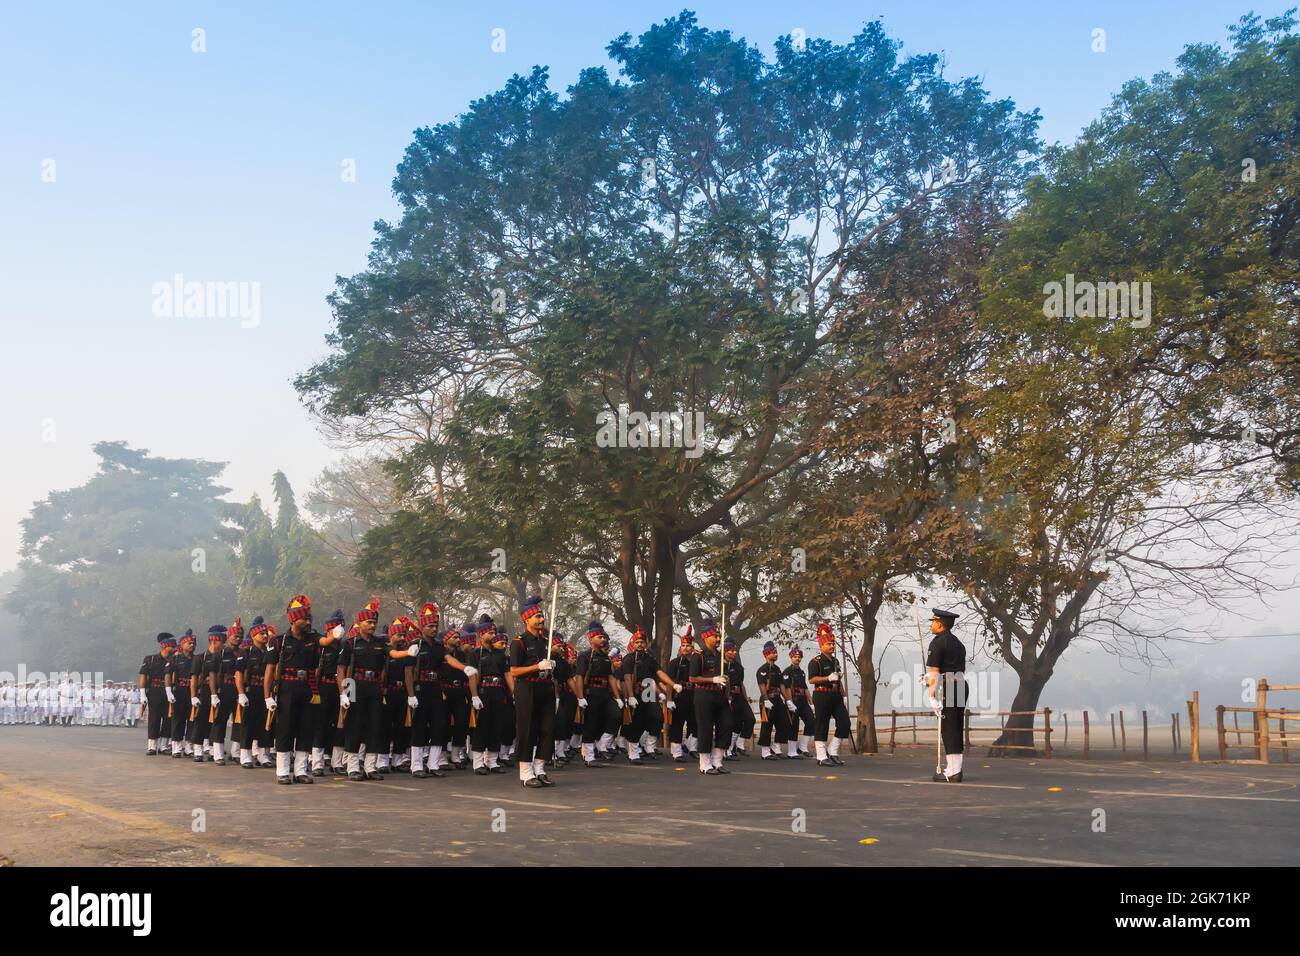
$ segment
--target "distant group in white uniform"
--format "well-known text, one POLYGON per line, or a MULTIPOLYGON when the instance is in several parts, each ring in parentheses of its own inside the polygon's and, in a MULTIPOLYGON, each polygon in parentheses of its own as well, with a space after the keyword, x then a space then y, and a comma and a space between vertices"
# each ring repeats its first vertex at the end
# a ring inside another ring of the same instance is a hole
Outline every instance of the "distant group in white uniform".
POLYGON ((0 682, 0 725, 38 725, 135 727, 141 718, 143 691, 124 682, 80 682, 69 677, 59 681, 0 682))

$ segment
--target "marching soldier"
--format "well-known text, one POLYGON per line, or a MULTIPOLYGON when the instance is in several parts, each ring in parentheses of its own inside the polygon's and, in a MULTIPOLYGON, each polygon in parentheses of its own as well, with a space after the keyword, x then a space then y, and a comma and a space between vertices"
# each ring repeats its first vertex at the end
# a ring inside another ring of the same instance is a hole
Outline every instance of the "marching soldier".
POLYGON ((670 748, 674 761, 683 762, 687 759, 684 749, 695 756, 696 731, 697 727, 694 706, 694 687, 690 680, 690 661, 695 652, 692 628, 690 624, 680 639, 679 654, 668 662, 666 672, 674 685, 683 687, 682 691, 676 691, 667 706, 672 716, 669 731, 670 748))
POLYGON ((555 754, 555 738, 556 696, 553 670, 554 664, 541 597, 534 594, 526 600, 520 615, 526 631, 511 642, 509 660, 516 698, 516 740, 518 748, 518 765, 521 784, 529 789, 554 785, 545 771, 546 760, 555 754))
POLYGON ((169 728, 166 723, 167 713, 166 677, 168 666, 168 659, 176 647, 176 640, 172 634, 164 632, 158 634, 156 640, 159 646, 159 653, 144 657, 139 673, 139 687, 145 693, 147 701, 147 746, 146 755, 156 755, 160 749, 167 750, 169 728))
POLYGON ((276 756, 277 784, 313 783, 309 771, 308 761, 312 738, 309 676, 317 665, 322 636, 312 629, 311 601, 306 595, 295 595, 285 609, 290 628, 271 648, 266 657, 263 686, 265 704, 274 724, 274 741, 276 756))
POLYGON ((474 771, 478 775, 506 772, 500 761, 503 733, 507 716, 506 705, 508 665, 505 636, 497 633, 493 620, 486 614, 481 616, 478 628, 479 646, 474 657, 476 673, 469 678, 471 705, 474 711, 472 716, 471 749, 474 771))
POLYGON ((444 668, 472 677, 476 671, 448 654, 447 649, 438 632, 439 612, 436 604, 426 601, 420 613, 421 626, 419 636, 407 650, 413 659, 413 667, 407 671, 408 698, 414 700, 410 733, 410 765, 412 776, 419 778, 446 776, 440 768, 445 740, 448 734, 448 712, 440 677, 444 668), (425 769, 426 754, 429 765, 425 769))
POLYGON ((372 599, 357 615, 355 626, 356 633, 345 644, 338 662, 337 675, 340 707, 344 712, 345 751, 347 758, 348 779, 355 781, 381 779, 377 762, 378 753, 383 743, 383 689, 389 657, 387 642, 376 632, 379 602, 372 599), (363 743, 366 751, 363 766, 360 753, 363 743), (353 696, 349 698, 347 681, 353 687, 353 696))
POLYGON ((658 660, 646 650, 647 643, 643 629, 638 626, 629 638, 628 655, 623 662, 623 696, 632 712, 632 718, 626 730, 629 762, 636 765, 642 765, 641 753, 644 748, 647 756, 654 755, 653 738, 662 724, 659 696, 666 696, 666 702, 672 702, 684 686, 673 679, 659 666, 658 660), (659 692, 660 685, 672 691, 672 697, 659 692))
POLYGON ((926 663, 930 705, 940 719, 941 737, 945 754, 945 766, 942 772, 933 774, 934 782, 961 783, 964 756, 963 735, 964 713, 968 689, 964 674, 967 650, 951 629, 957 615, 950 611, 934 608, 932 612, 931 629, 934 636, 928 650, 926 663))
POLYGON ((172 745, 172 757, 178 759, 191 754, 192 748, 186 731, 191 707, 190 698, 191 676, 194 664, 194 650, 196 639, 191 629, 187 629, 180 639, 180 653, 171 655, 168 661, 170 668, 167 674, 165 686, 171 720, 170 738, 172 745))
POLYGON ((813 687, 813 696, 815 720, 815 745, 818 766, 843 766, 844 762, 838 756, 842 740, 849 737, 849 716, 844 700, 839 663, 834 655, 835 638, 829 622, 819 622, 817 633, 820 654, 811 661, 808 670, 808 681, 813 687), (836 727, 835 737, 828 743, 829 727, 833 716, 836 727))
POLYGON ((762 650, 765 662, 755 671, 758 684, 762 723, 759 739, 761 758, 766 761, 781 758, 781 746, 790 740, 789 715, 791 708, 787 708, 788 701, 784 691, 784 675, 777 661, 778 652, 774 641, 766 641, 762 650), (775 743, 771 740, 775 731, 775 743))
POLYGON ((407 616, 400 616, 388 626, 388 652, 387 677, 384 687, 383 720, 383 741, 378 757, 377 768, 382 775, 402 767, 409 758, 408 752, 410 733, 406 718, 415 705, 408 673, 415 666, 408 653, 411 638, 419 631, 407 616))
POLYGON ((271 744, 271 736, 267 726, 265 702, 259 686, 266 668, 267 645, 270 629, 259 615, 253 620, 248 633, 248 647, 242 647, 235 666, 236 702, 239 709, 240 758, 241 766, 248 769, 271 766, 271 761, 267 752, 271 744))
MULTIPOLYGON (((516 757, 515 750, 517 727, 517 710, 515 694, 515 679, 508 665, 505 676, 507 689, 500 759, 502 766, 510 766, 516 757)), ((504 646, 509 644, 509 634, 504 626, 497 625, 495 628, 497 636, 504 646)), ((507 646, 507 666, 509 658, 509 652, 507 646)))
POLYGON ((783 677, 787 707, 790 713, 789 745, 789 756, 794 759, 805 759, 809 741, 815 731, 815 718, 808 700, 808 687, 806 674, 801 666, 803 655, 801 648, 795 646, 789 652, 791 663, 783 673, 783 677), (799 731, 801 722, 803 731, 801 742, 799 731))
POLYGON ((346 772, 342 736, 338 727, 339 699, 337 668, 343 646, 342 635, 344 616, 341 609, 336 609, 325 622, 326 633, 332 640, 321 647, 316 673, 315 710, 313 717, 314 736, 311 754, 311 774, 315 777, 325 776, 325 748, 330 750, 329 762, 333 773, 341 775, 346 772))
POLYGON ((724 646, 726 674, 728 678, 728 692, 731 708, 733 733, 729 742, 728 753, 730 757, 747 756, 747 745, 752 737, 755 720, 750 700, 744 683, 745 671, 739 658, 738 649, 734 641, 728 638, 724 646))
POLYGON ((607 750, 622 722, 622 703, 615 696, 614 665, 607 651, 609 641, 601 621, 592 621, 588 626, 588 640, 590 649, 579 654, 575 665, 574 689, 582 715, 583 727, 581 748, 586 767, 599 767, 598 761, 612 760, 614 755, 607 750))
POLYGON ((553 674, 557 697, 554 750, 551 758, 552 766, 562 768, 567 764, 569 744, 575 732, 575 717, 577 709, 577 698, 572 688, 572 678, 575 672, 576 653, 566 642, 562 633, 557 631, 552 634, 553 658, 553 674))
MULTIPOLYGON (((437 742, 450 756, 449 764, 453 769, 462 770, 470 766, 466 751, 468 737, 470 708, 469 680, 465 669, 454 667, 445 659, 438 670, 438 682, 445 696, 447 723, 443 730, 443 735, 437 742)), ((458 632, 454 627, 448 628, 443 637, 447 658, 453 658, 463 665, 470 663, 468 655, 475 639, 474 627, 468 623, 458 632)))
POLYGON ((193 749, 193 758, 196 763, 214 759, 210 753, 211 735, 211 708, 217 663, 226 635, 226 626, 213 624, 208 630, 208 649, 195 655, 189 686, 191 706, 189 740, 193 749))
MULTIPOLYGON (((217 764, 225 765, 224 745, 228 720, 234 715, 237 704, 238 691, 236 684, 236 674, 241 654, 240 647, 244 634, 241 619, 237 617, 226 633, 226 643, 218 652, 213 679, 215 715, 211 729, 212 752, 217 764)), ((241 746, 237 727, 231 739, 232 760, 238 763, 241 759, 241 746)))
POLYGON ((700 638, 704 648, 690 660, 690 682, 695 692, 696 723, 699 746, 699 769, 701 774, 714 775, 731 773, 723 765, 724 747, 731 737, 731 714, 727 691, 728 679, 724 674, 719 630, 712 618, 704 618, 700 638))

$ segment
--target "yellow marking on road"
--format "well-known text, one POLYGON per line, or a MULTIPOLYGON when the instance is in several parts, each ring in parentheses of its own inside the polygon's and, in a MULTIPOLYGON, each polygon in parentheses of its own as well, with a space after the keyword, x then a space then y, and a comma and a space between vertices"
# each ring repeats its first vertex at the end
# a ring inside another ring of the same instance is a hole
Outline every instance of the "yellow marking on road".
POLYGON ((865 838, 857 842, 861 845, 871 845, 880 842, 877 838, 865 838))

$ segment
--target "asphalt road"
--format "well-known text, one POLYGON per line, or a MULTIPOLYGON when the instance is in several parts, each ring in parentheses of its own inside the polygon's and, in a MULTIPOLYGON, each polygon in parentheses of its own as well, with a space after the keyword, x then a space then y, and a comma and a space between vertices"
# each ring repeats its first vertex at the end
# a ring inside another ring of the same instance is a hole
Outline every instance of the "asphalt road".
POLYGON ((844 756, 848 765, 831 772, 806 761, 761 762, 756 756, 730 763, 730 777, 701 777, 693 763, 658 762, 638 769, 621 761, 596 771, 577 766, 553 773, 558 785, 547 790, 524 790, 514 773, 480 778, 467 771, 419 781, 403 774, 359 784, 319 777, 313 785, 278 786, 273 772, 144 756, 143 729, 0 726, 0 865, 435 865, 915 865, 920 866, 1121 865, 1272 866, 1300 864, 1300 765, 1247 766, 968 757, 964 784, 931 784, 932 756, 928 749, 865 757, 844 756))

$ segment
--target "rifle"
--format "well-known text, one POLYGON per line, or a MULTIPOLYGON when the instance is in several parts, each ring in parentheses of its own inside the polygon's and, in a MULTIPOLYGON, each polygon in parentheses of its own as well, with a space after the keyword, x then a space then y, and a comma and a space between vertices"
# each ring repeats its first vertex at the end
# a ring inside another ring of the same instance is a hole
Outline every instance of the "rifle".
MULTIPOLYGON (((270 697, 278 702, 278 695, 280 688, 280 679, 282 664, 284 637, 280 636, 277 651, 277 660, 274 667, 270 697)), ((274 720, 275 711, 268 707, 265 730, 270 732, 274 720)))

